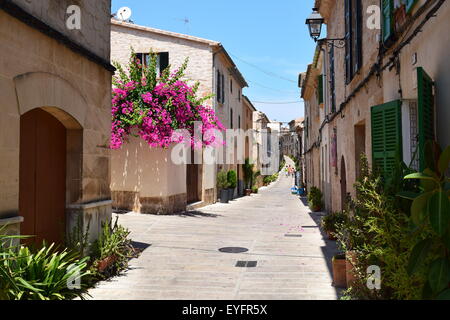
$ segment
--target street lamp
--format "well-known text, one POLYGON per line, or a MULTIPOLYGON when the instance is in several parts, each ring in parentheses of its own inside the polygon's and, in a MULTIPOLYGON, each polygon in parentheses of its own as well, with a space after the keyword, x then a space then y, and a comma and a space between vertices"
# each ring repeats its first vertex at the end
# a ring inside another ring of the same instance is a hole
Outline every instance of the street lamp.
POLYGON ((322 27, 325 21, 319 12, 317 8, 313 8, 313 11, 310 16, 306 19, 306 23, 308 26, 310 35, 312 39, 316 42, 323 43, 327 43, 329 47, 345 48, 345 38, 332 39, 322 38, 324 39, 319 39, 321 33, 322 27))
POLYGON ((317 42, 318 38, 320 37, 322 26, 324 22, 324 21, 323 17, 319 13, 317 8, 313 8, 313 11, 311 15, 307 18, 306 23, 308 25, 310 36, 317 42))

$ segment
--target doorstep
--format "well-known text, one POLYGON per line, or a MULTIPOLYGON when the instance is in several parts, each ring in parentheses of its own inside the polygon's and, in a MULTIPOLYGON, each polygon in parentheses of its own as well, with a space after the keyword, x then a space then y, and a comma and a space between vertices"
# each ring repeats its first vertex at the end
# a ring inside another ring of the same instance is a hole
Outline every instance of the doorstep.
POLYGON ((5 226, 22 223, 24 220, 25 219, 21 216, 17 216, 8 218, 0 219, 0 228, 1 226, 5 226))
POLYGON ((209 205, 211 204, 200 201, 198 202, 192 203, 187 205, 186 207, 186 211, 193 211, 209 205))

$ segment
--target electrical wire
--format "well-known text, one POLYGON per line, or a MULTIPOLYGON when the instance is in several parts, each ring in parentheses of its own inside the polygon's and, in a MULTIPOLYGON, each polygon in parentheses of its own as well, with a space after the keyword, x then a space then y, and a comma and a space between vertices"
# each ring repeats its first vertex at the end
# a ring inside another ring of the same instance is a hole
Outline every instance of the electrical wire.
POLYGON ((230 54, 230 55, 244 63, 266 74, 267 75, 293 83, 297 83, 298 82, 291 79, 286 78, 275 73, 261 68, 260 67, 249 62, 231 53, 230 54))
POLYGON ((296 91, 287 91, 279 89, 272 88, 261 84, 257 82, 249 80, 246 80, 250 83, 255 85, 266 89, 271 90, 282 93, 295 94, 299 93, 296 91))
POLYGON ((271 101, 273 102, 269 101, 252 101, 253 103, 258 104, 281 104, 279 105, 284 104, 294 104, 301 103, 301 101, 287 101, 283 102, 271 101))

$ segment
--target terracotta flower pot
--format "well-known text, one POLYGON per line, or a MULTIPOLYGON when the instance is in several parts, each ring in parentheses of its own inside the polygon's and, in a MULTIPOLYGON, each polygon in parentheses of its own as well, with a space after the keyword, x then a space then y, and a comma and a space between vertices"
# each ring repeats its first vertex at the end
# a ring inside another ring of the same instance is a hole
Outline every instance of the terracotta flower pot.
POLYGON ((346 278, 346 259, 335 256, 332 261, 333 273, 333 286, 341 288, 345 288, 347 283, 346 278))
POLYGON ((246 196, 250 196, 252 194, 252 190, 250 189, 245 189, 245 194, 246 196))
POLYGON ((97 268, 99 272, 103 272, 105 270, 115 262, 117 258, 114 254, 113 256, 110 256, 104 259, 99 261, 97 267, 97 268))
POLYGON ((334 235, 334 234, 328 231, 326 232, 327 234, 328 239, 332 241, 336 241, 337 239, 334 235))
POLYGON ((346 254, 346 260, 345 258, 346 264, 346 275, 347 287, 352 287, 354 283, 357 279, 356 273, 356 269, 354 265, 357 263, 357 253, 354 251, 347 251, 346 254))

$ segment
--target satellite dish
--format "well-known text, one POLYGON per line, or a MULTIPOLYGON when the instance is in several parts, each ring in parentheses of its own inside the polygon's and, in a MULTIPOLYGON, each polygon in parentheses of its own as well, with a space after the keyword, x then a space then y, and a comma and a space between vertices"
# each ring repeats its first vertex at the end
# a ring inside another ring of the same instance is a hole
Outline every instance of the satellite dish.
POLYGON ((117 18, 122 21, 126 21, 129 20, 132 14, 132 10, 130 8, 126 7, 123 7, 119 9, 117 13, 117 18))

